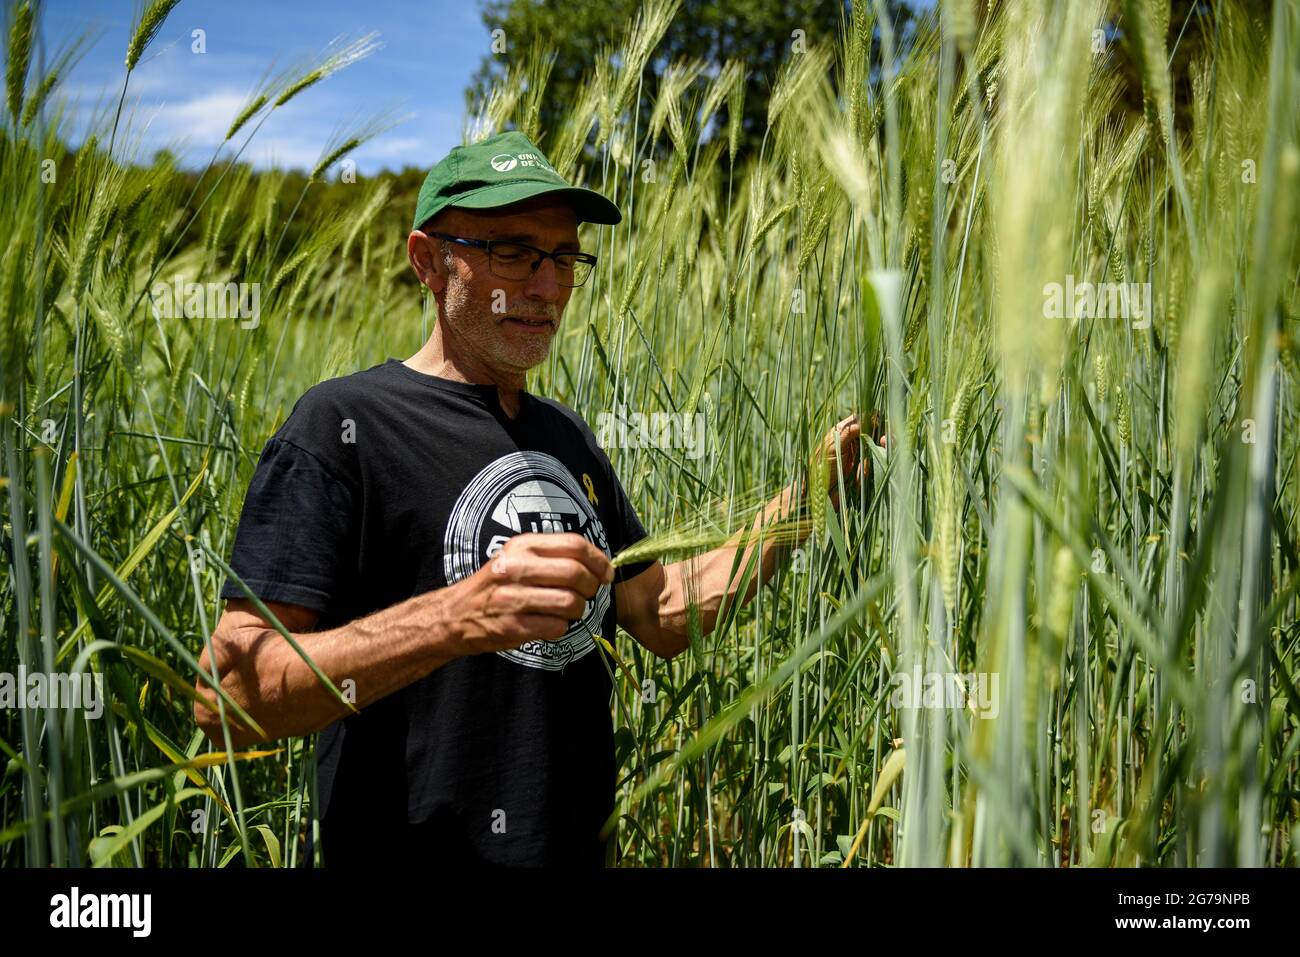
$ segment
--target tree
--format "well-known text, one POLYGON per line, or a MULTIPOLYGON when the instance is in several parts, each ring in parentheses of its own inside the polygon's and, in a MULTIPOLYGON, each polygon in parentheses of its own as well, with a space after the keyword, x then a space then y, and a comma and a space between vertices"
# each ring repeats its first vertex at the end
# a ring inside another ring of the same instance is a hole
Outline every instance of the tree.
MULTIPOLYGON (((709 80, 730 57, 743 60, 749 75, 745 98, 741 153, 757 149, 765 131, 769 93, 779 68, 799 36, 807 46, 838 40, 842 19, 851 16, 848 0, 728 0, 722 4, 705 0, 685 0, 646 67, 641 99, 642 116, 649 116, 654 100, 656 75, 677 58, 697 57, 709 65, 694 88, 701 93, 709 80)), ((489 32, 503 30, 504 52, 486 54, 465 95, 471 111, 482 99, 494 80, 502 77, 515 57, 523 57, 535 43, 557 54, 540 112, 542 129, 554 130, 576 95, 580 83, 603 49, 618 49, 641 8, 641 0, 488 0, 481 15, 489 32)), ((900 0, 891 0, 886 6, 892 10, 900 35, 913 13, 900 0)), ((719 123, 728 122, 726 104, 719 110, 719 123)))

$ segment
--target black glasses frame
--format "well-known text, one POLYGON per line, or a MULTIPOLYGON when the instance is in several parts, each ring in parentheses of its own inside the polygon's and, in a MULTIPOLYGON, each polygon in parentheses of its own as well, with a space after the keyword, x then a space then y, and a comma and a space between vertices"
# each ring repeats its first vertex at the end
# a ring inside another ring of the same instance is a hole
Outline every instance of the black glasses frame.
POLYGON ((550 252, 528 244, 512 240, 482 240, 465 238, 439 232, 429 232, 425 234, 462 245, 485 250, 488 255, 489 269, 495 277, 513 281, 521 281, 515 278, 497 274, 493 269, 493 250, 500 245, 526 249, 537 254, 537 258, 532 263, 529 276, 533 275, 540 266, 543 260, 549 258, 555 262, 558 285, 573 289, 582 286, 597 264, 597 257, 593 254, 567 251, 557 252, 550 252), (573 257, 575 268, 579 263, 588 265, 588 271, 579 282, 566 283, 559 280, 560 271, 565 268, 561 265, 560 257, 573 257))

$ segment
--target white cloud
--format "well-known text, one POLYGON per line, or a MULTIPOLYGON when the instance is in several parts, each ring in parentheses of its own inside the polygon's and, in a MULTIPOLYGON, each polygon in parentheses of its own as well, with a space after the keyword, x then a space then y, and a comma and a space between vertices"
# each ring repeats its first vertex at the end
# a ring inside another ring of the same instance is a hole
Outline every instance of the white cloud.
POLYGON ((321 157, 321 145, 319 141, 293 136, 264 136, 260 133, 252 141, 242 158, 248 159, 255 167, 264 168, 273 166, 281 169, 296 168, 306 171, 312 170, 321 157))
POLYGON ((416 137, 380 137, 362 146, 357 152, 364 152, 366 156, 375 159, 404 159, 418 154, 426 145, 425 141, 416 137))
POLYGON ((159 136, 166 138, 175 136, 186 139, 198 145, 213 147, 222 142, 231 123, 247 101, 246 93, 230 89, 218 89, 178 103, 161 103, 154 124, 159 136))
MULTIPOLYGON (((207 56, 190 55, 187 32, 183 41, 164 44, 149 53, 132 75, 117 137, 120 152, 146 163, 157 149, 170 149, 184 166, 194 170, 206 163, 223 140, 232 120, 247 104, 252 86, 266 68, 265 59, 236 47, 228 50, 215 44, 207 56)), ((332 77, 269 115, 240 158, 261 169, 270 166, 311 170, 321 158, 322 150, 378 112, 374 104, 410 88, 390 74, 380 83, 360 68, 341 78, 332 77)), ((462 110, 442 108, 421 96, 418 115, 392 116, 400 128, 387 129, 352 153, 361 175, 372 175, 383 169, 430 165, 460 141, 462 110)), ((67 119, 71 141, 79 143, 92 128, 108 129, 116 109, 122 74, 115 55, 112 64, 85 65, 59 92, 70 101, 71 115, 67 119)), ((250 123, 221 153, 230 156, 254 127, 250 123)))

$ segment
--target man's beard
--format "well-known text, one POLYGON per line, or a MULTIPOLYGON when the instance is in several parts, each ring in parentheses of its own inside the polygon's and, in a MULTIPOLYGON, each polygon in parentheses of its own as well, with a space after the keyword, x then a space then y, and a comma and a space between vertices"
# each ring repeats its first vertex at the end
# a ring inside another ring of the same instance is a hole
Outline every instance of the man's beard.
POLYGON ((453 272, 449 278, 444 301, 446 315, 452 328, 475 352, 493 366, 515 369, 530 369, 545 360, 560 321, 560 309, 556 303, 540 303, 522 299, 510 301, 502 312, 493 311, 491 302, 479 303, 472 298, 469 288, 453 272), (552 331, 527 334, 501 324, 507 316, 532 319, 549 319, 552 323, 552 331))

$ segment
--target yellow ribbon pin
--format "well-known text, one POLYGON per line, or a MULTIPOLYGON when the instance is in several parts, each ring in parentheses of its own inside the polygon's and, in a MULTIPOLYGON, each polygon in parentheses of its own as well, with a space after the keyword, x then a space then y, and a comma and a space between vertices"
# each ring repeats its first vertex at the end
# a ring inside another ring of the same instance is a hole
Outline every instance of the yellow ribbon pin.
POLYGON ((582 476, 582 480, 587 492, 587 498, 593 505, 598 503, 598 499, 595 492, 593 482, 590 476, 584 472, 582 476))

